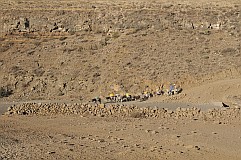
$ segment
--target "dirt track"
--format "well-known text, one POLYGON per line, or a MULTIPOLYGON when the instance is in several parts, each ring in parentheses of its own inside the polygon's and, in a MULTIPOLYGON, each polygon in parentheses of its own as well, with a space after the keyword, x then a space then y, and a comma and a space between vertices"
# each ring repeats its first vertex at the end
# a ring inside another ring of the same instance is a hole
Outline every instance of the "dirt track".
MULTIPOLYGON (((161 108, 167 108, 173 110, 179 107, 184 108, 195 107, 199 108, 203 110, 207 110, 213 108, 218 108, 222 107, 221 101, 231 106, 240 106, 241 104, 239 88, 241 87, 241 79, 227 79, 210 83, 206 83, 184 90, 180 95, 172 96, 159 96, 152 98, 147 101, 143 102, 134 102, 122 103, 129 105, 133 104, 143 108, 148 106, 153 107, 155 106, 161 108)), ((7 107, 15 104, 30 103, 64 103, 71 104, 76 103, 80 103, 83 101, 71 100, 73 101, 67 100, 33 100, 29 101, 20 101, 12 102, 4 101, 0 102, 0 115, 7 111, 7 107)))
MULTIPOLYGON (((54 114, 51 116, 37 116, 33 115, 27 116, 0 116, 0 140, 1 144, 0 151, 2 159, 98 159, 176 159, 180 160, 193 159, 224 160, 228 159, 239 160, 241 157, 240 153, 241 135, 240 115, 235 117, 235 114, 228 114, 221 119, 215 113, 213 118, 203 119, 183 118, 150 118, 112 117, 99 117, 75 115, 74 114, 68 115, 54 114)), ((191 104, 187 104, 180 102, 171 103, 157 102, 155 98, 139 104, 140 107, 157 106, 173 109, 177 107, 195 107, 191 104)), ((237 83, 237 80, 228 80, 213 83, 193 88, 194 91, 199 93, 206 87, 215 86, 219 84, 237 83)), ((209 104, 209 107, 216 107, 219 109, 225 109, 214 105, 209 104)), ((50 101, 36 101, 35 102, 44 104, 50 101)), ((186 90, 188 97, 192 90, 186 90)), ((198 100, 194 98, 193 101, 198 100)))

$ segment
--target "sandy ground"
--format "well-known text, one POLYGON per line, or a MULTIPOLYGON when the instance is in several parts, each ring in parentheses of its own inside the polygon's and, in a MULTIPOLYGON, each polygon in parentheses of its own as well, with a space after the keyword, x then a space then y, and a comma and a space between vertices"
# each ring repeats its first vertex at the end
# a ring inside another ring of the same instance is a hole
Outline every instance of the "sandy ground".
MULTIPOLYGON (((241 158, 240 150, 241 140, 241 132, 240 117, 228 117, 221 121, 213 119, 207 120, 182 118, 184 119, 166 118, 159 119, 151 118, 114 118, 86 117, 74 115, 64 116, 65 115, 42 116, 8 116, 2 115, 0 118, 0 151, 1 159, 91 159, 161 159, 166 159, 191 160, 195 159, 220 160, 224 160, 228 159, 237 160, 241 158)), ((214 103, 194 103, 181 101, 180 99, 172 102, 165 102, 162 97, 151 99, 145 102, 135 102, 129 104, 134 104, 140 107, 154 106, 172 109, 179 107, 199 107, 204 110, 221 107, 214 103)), ((222 90, 222 84, 235 84, 241 80, 235 79, 216 82, 200 86, 186 91, 185 93, 193 95, 192 90, 200 94, 205 87, 209 88, 218 85, 222 90)), ((1 108, 3 112, 13 102, 1 102, 1 108)), ((36 103, 50 103, 51 101, 36 101, 36 103)), ((193 102, 200 98, 192 98, 193 102)), ((53 102, 63 103, 63 101, 52 101, 53 102)), ((14 102, 20 105, 23 102, 14 102)), ((74 103, 72 100, 67 103, 74 103)), ((214 91, 211 89, 210 94, 214 91)), ((210 96, 210 100, 214 99, 210 96)))
POLYGON ((224 160, 228 159, 237 160, 241 158, 240 150, 241 138, 241 127, 240 122, 236 120, 228 121, 222 124, 216 122, 185 119, 181 120, 169 119, 146 119, 124 118, 93 118, 74 116, 58 116, 28 117, 18 116, 12 117, 0 116, 0 141, 1 145, 0 150, 1 159, 114 159, 166 159, 191 160, 195 159, 220 160, 224 160))
MULTIPOLYGON (((2 115, 0 118, 0 158, 4 160, 9 159, 109 159, 171 159, 184 160, 191 159, 224 160, 228 159, 237 160, 241 159, 240 149, 241 147, 241 132, 240 117, 232 118, 232 116, 227 118, 221 122, 215 119, 207 121, 202 120, 166 118, 162 119, 144 118, 105 118, 85 117, 73 115, 65 116, 61 115, 47 116, 8 116, 2 115)), ((228 79, 199 85, 183 91, 184 97, 155 97, 145 102, 133 102, 128 104, 134 104, 140 107, 155 106, 162 108, 175 109, 179 107, 187 108, 192 107, 198 107, 206 111, 211 108, 220 108, 220 102, 225 100, 234 106, 240 105, 239 100, 239 87, 241 83, 241 79, 228 79)), ((8 106, 12 104, 20 104, 24 102, 12 102, 2 101, 0 107, 1 114, 5 112, 8 106)), ((75 101, 61 101, 39 100, 37 101, 29 101, 27 102, 46 103, 54 102, 63 103, 75 103, 75 101)))
POLYGON ((147 88, 154 90, 162 84, 166 87, 172 82, 182 86, 183 93, 173 96, 163 96, 151 98, 147 101, 124 103, 141 107, 149 107, 167 108, 174 111, 177 107, 185 108, 197 107, 204 111, 214 108, 225 110, 222 106, 222 102, 239 110, 241 106, 241 97, 240 90, 241 84, 240 9, 240 0, 215 0, 211 2, 207 0, 196 1, 192 0, 154 0, 149 2, 142 0, 121 1, 117 0, 113 1, 107 0, 95 1, 77 0, 69 1, 65 0, 57 1, 22 1, 0 0, 0 25, 0 87, 8 87, 14 91, 12 95, 0 99, 0 160, 49 159, 53 160, 80 159, 140 160, 164 159, 175 160, 241 160, 241 129, 240 116, 227 115, 222 121, 217 119, 163 118, 98 117, 77 115, 28 116, 10 115, 3 115, 11 105, 26 103, 66 103, 87 102, 95 96, 107 96, 110 92, 138 94, 147 88))

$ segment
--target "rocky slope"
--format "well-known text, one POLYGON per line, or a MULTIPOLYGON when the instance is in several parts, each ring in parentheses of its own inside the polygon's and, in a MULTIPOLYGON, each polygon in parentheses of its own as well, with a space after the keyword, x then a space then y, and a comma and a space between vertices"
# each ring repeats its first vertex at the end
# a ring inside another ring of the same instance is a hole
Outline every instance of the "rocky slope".
POLYGON ((142 91, 148 86, 153 89, 163 83, 167 84, 171 82, 179 83, 184 86, 206 81, 240 76, 240 5, 233 3, 226 5, 209 4, 173 3, 159 1, 151 2, 134 1, 130 2, 120 1, 113 2, 105 1, 92 2, 78 1, 71 2, 64 1, 47 3, 44 7, 38 1, 24 2, 3 1, 1 13, 2 17, 1 21, 2 27, 1 31, 0 60, 0 87, 7 87, 14 91, 10 99, 84 99, 99 95, 105 96, 114 91, 119 93, 130 92, 134 94, 142 91))

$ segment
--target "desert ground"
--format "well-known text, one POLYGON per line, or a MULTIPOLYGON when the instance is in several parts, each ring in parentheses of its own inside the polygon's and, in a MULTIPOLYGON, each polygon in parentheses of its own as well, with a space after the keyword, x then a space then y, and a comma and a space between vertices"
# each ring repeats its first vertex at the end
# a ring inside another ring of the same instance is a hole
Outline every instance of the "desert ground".
POLYGON ((126 159, 130 160, 139 159, 147 160, 151 159, 188 160, 241 160, 241 91, 241 27, 240 14, 241 4, 240 0, 212 0, 153 0, 149 1, 139 0, 97 0, 93 1, 81 0, 38 1, 0 0, 0 141, 0 160, 24 159, 106 159, 119 160, 126 159), (163 84, 166 91, 171 83, 182 87, 182 92, 176 95, 169 96, 165 95, 155 96, 143 102, 136 101, 119 103, 105 103, 105 97, 111 93, 136 95, 146 90, 154 90, 163 84), (95 104, 89 101, 96 96, 103 97, 102 104, 95 104))

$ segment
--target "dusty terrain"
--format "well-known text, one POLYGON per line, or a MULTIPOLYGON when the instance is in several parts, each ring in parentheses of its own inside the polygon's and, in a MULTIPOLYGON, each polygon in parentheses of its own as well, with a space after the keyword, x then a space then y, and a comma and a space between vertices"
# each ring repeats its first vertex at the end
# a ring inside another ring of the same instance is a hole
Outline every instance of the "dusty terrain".
POLYGON ((241 136, 240 112, 241 102, 240 88, 241 84, 241 41, 240 14, 241 4, 239 0, 217 0, 210 2, 206 0, 156 0, 150 1, 138 0, 124 1, 116 0, 90 1, 82 0, 40 1, 0 0, 0 87, 11 91, 9 95, 5 96, 0 95, 0 114, 5 114, 0 116, 0 159, 172 159, 185 160, 190 159, 227 160, 225 159, 240 160, 241 136), (138 94, 147 88, 154 90, 163 83, 166 89, 170 83, 175 83, 183 87, 183 92, 174 96, 161 96, 152 98, 145 102, 124 103, 128 106, 138 106, 134 109, 118 107, 108 111, 111 104, 104 106, 82 105, 95 96, 106 96, 110 93, 125 93, 138 94), (223 107, 222 101, 230 107, 223 107), (13 108, 6 108, 14 104, 13 108))
MULTIPOLYGON (((1 159, 176 159, 180 160, 193 159, 224 160, 229 159, 238 160, 241 158, 240 149, 241 139, 240 108, 221 110, 213 110, 207 113, 201 113, 197 110, 184 110, 182 109, 171 112, 163 110, 156 111, 157 118, 149 116, 154 115, 152 110, 145 112, 145 116, 136 116, 131 113, 129 117, 124 108, 116 118, 117 112, 111 115, 106 112, 102 112, 103 117, 97 117, 86 114, 78 113, 77 114, 71 113, 72 109, 68 106, 69 109, 64 111, 60 109, 54 111, 54 105, 51 105, 52 109, 42 106, 39 111, 30 113, 30 111, 28 116, 0 116, 1 124, 0 136, 1 146, 0 150, 1 154, 1 159), (40 114, 46 114, 45 116, 40 114)), ((94 109, 92 111, 87 113, 95 113, 94 109)), ((100 108, 98 111, 104 110, 100 108)))
POLYGON ((20 100, 39 99, 70 99, 83 100, 99 95, 105 96, 112 92, 124 93, 129 92, 133 94, 140 93, 147 85, 153 89, 163 83, 167 85, 171 82, 179 84, 186 88, 204 82, 219 80, 226 78, 236 78, 240 76, 240 4, 236 1, 225 2, 217 1, 210 3, 206 1, 193 2, 189 1, 175 1, 171 2, 163 1, 154 1, 149 3, 144 1, 98 1, 94 2, 78 1, 61 1, 55 2, 41 1, 1 1, 1 35, 0 76, 1 86, 7 86, 14 91, 10 99, 20 100), (47 6, 42 6, 43 2, 47 6))

